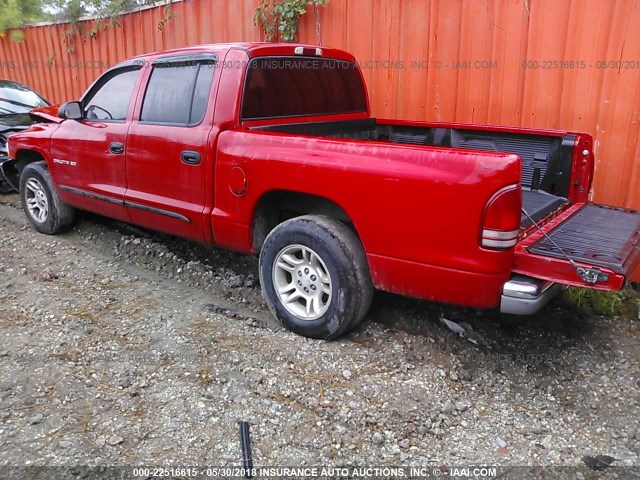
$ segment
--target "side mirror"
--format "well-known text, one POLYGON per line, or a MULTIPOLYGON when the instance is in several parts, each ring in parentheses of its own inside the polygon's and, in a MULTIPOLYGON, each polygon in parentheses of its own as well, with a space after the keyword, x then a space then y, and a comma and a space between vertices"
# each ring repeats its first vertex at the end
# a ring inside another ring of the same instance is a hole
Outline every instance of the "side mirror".
POLYGON ((82 109, 80 102, 72 101, 61 105, 58 111, 58 116, 61 118, 76 120, 79 120, 83 118, 83 114, 82 109))

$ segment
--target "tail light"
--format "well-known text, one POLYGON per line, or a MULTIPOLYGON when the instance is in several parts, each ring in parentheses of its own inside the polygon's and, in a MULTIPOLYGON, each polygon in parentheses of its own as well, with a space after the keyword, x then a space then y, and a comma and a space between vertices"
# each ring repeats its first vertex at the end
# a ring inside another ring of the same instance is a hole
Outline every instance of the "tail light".
POLYGON ((501 250, 510 248, 516 245, 520 229, 521 221, 522 196, 520 185, 513 185, 504 188, 495 193, 488 202, 485 208, 482 225, 481 240, 482 247, 493 249, 501 250))

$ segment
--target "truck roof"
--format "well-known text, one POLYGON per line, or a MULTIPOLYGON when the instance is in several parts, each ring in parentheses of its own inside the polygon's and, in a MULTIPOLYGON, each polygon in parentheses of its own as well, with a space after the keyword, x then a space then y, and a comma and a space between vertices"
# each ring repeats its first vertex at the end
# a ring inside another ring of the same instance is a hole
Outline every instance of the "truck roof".
POLYGON ((333 58, 348 61, 354 61, 355 57, 347 52, 338 49, 317 45, 297 43, 287 43, 281 42, 277 43, 263 42, 238 42, 234 43, 203 44, 160 51, 152 52, 129 58, 128 61, 139 59, 144 59, 160 55, 173 54, 211 52, 227 51, 232 49, 245 50, 250 58, 265 56, 291 56, 295 55, 316 56, 320 58, 333 58), (300 51, 304 53, 296 53, 300 51))

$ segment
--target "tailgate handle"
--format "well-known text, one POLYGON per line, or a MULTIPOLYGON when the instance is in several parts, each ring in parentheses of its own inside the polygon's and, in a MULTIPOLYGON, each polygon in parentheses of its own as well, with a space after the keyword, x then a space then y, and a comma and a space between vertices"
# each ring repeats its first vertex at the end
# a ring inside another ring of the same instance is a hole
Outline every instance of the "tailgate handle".
POLYGON ((120 142, 111 142, 109 146, 109 151, 114 154, 123 154, 124 152, 124 144, 120 142))
POLYGON ((183 163, 191 165, 195 165, 200 164, 201 159, 200 154, 199 152, 198 152, 186 150, 181 152, 181 158, 183 163))

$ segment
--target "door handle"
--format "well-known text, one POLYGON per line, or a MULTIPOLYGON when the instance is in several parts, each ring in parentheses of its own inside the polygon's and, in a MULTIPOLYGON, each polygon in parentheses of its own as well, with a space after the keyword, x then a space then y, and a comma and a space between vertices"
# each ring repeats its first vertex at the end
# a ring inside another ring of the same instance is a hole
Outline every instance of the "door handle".
POLYGON ((124 152, 124 144, 120 142, 111 142, 109 146, 109 152, 115 154, 123 154, 124 152))
POLYGON ((200 164, 201 160, 201 157, 199 152, 198 152, 186 150, 181 152, 181 159, 183 163, 190 165, 195 165, 200 164))

